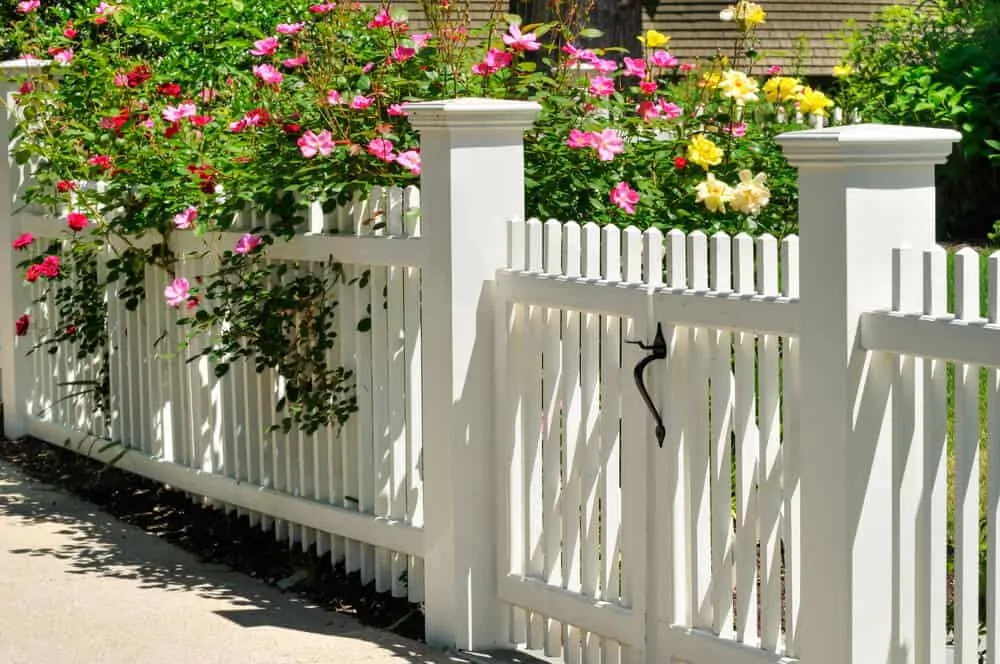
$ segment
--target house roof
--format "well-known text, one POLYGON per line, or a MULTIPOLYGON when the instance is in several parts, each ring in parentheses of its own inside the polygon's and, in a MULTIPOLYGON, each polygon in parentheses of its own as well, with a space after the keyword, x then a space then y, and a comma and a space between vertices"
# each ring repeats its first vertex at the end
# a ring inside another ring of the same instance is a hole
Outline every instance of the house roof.
MULTIPOLYGON (((867 24, 880 8, 896 3, 891 0, 825 0, 818 2, 795 0, 760 0, 768 14, 765 23, 757 28, 763 65, 780 64, 787 70, 792 70, 797 49, 804 36, 807 49, 802 60, 802 74, 828 75, 834 65, 840 62, 842 46, 835 36, 845 29, 848 21, 854 19, 860 25, 867 24)), ((721 48, 724 52, 731 50, 735 31, 734 24, 721 21, 718 13, 733 3, 728 0, 662 0, 653 19, 643 17, 646 28, 654 28, 672 37, 669 50, 680 58, 711 57, 721 48)))

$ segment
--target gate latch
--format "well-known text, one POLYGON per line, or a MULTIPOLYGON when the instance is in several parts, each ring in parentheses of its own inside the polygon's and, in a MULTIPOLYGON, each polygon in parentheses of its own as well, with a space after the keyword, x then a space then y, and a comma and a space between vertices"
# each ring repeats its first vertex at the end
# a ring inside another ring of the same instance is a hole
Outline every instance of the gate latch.
POLYGON ((637 345, 643 350, 648 351, 647 355, 636 364, 633 374, 636 385, 645 404, 652 415, 656 423, 655 433, 659 447, 663 447, 665 436, 665 428, 662 417, 652 399, 646 387, 644 380, 644 370, 652 361, 667 358, 667 348, 661 325, 659 322, 653 342, 647 345, 640 340, 626 340, 626 343, 637 345))

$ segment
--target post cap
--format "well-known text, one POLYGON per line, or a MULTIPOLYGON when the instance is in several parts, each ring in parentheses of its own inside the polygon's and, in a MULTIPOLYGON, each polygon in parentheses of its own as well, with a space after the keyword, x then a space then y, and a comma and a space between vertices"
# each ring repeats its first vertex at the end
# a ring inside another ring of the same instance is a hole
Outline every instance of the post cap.
POLYGON ((460 98, 454 99, 411 103, 403 105, 411 125, 418 130, 435 128, 446 129, 463 129, 480 131, 503 128, 526 130, 532 125, 541 109, 540 105, 534 102, 481 98, 460 98))
POLYGON ((944 163, 952 151, 953 144, 961 139, 961 134, 955 130, 867 123, 783 133, 775 138, 790 163, 795 166, 829 167, 842 166, 878 166, 931 165, 944 163))

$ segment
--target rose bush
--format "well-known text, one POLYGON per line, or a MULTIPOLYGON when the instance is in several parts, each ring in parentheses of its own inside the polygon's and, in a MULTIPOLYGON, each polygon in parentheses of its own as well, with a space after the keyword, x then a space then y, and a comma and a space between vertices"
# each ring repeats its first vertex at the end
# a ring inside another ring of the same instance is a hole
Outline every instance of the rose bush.
MULTIPOLYGON (((525 142, 528 213, 535 216, 668 228, 786 233, 795 229, 795 177, 773 140, 796 112, 824 115, 833 102, 775 67, 758 73, 755 28, 767 18, 761 5, 741 0, 719 16, 733 25, 732 56, 684 63, 669 52, 669 37, 653 30, 641 35, 642 59, 586 48, 595 30, 572 31, 572 20, 522 26, 517 16, 499 15, 479 27, 469 25, 467 8, 447 0, 424 4, 425 26, 414 28, 403 10, 332 2, 300 6, 289 0, 259 4, 186 0, 168 6, 149 0, 90 6, 75 13, 47 11, 42 0, 18 4, 17 44, 25 56, 52 60, 23 81, 17 102, 24 117, 15 158, 39 163, 29 198, 65 215, 68 236, 21 263, 27 279, 53 284, 61 317, 56 330, 46 330, 43 344, 85 339, 80 352, 106 354, 107 333, 101 298, 108 287, 132 309, 145 297, 143 276, 149 268, 168 272, 169 287, 155 296, 180 312, 179 319, 224 375, 233 358, 244 357, 283 376, 287 383, 285 429, 297 424, 308 430, 345 421, 355 406, 347 369, 328 365, 325 354, 335 340, 333 286, 346 277, 333 260, 322 273, 293 274, 267 261, 268 247, 294 236, 308 201, 320 201, 327 211, 378 185, 417 184, 421 168, 418 137, 406 120, 406 102, 464 96, 536 100, 544 110, 525 142), (182 233, 198 237, 213 268, 201 275, 181 274, 172 238, 182 233), (271 223, 245 232, 234 246, 219 246, 218 231, 228 230, 246 207, 265 214, 271 223)), ((367 287, 365 275, 353 285, 367 287)))

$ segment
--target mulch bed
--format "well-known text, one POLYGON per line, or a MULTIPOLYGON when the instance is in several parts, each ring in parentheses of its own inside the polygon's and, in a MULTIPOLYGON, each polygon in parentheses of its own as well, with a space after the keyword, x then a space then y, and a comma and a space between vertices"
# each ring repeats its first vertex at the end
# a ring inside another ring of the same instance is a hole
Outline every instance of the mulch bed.
POLYGON ((375 592, 373 583, 363 586, 358 573, 346 574, 343 565, 331 566, 329 556, 318 557, 313 549, 307 552, 275 541, 273 534, 251 526, 248 518, 195 504, 184 494, 137 475, 105 466, 75 452, 32 439, 16 441, 0 440, 0 459, 17 465, 29 476, 64 489, 98 506, 119 519, 156 535, 194 554, 203 561, 224 564, 237 571, 273 584, 297 575, 306 577, 287 590, 330 610, 353 615, 366 625, 389 629, 405 637, 422 640, 424 636, 424 617, 419 608, 406 600, 375 592))

